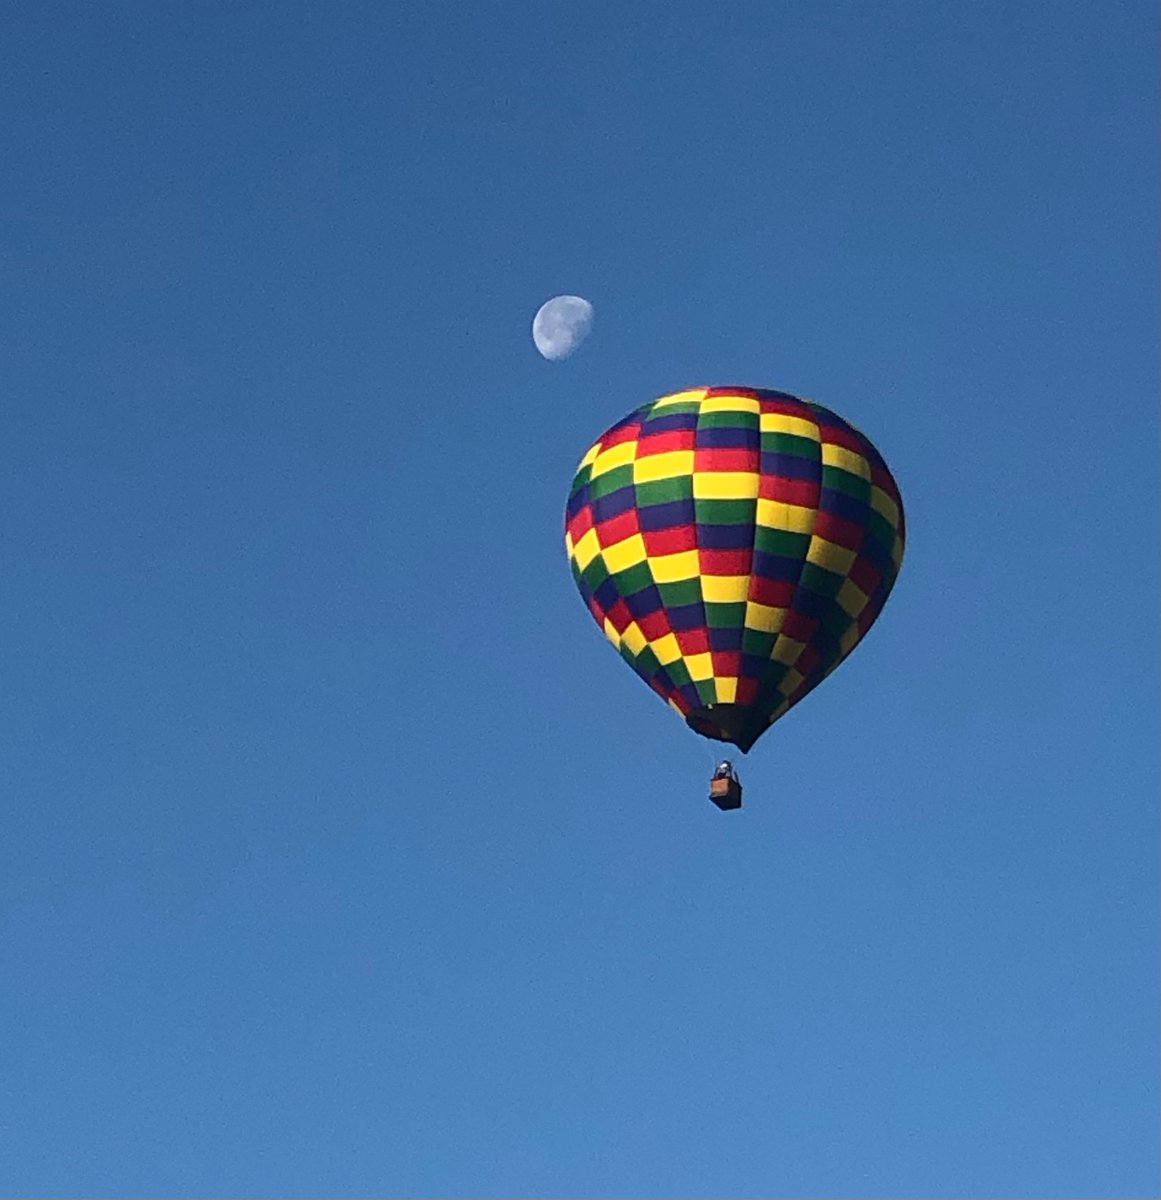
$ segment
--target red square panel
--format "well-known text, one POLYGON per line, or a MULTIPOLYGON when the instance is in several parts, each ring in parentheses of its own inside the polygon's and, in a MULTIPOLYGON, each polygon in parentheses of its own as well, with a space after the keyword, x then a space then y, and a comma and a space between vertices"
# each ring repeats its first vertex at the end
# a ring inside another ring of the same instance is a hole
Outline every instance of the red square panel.
POLYGON ((596 525, 598 540, 602 548, 610 547, 639 531, 638 515, 635 509, 630 509, 620 514, 596 525))
POLYGON ((661 556, 693 550, 697 548, 695 526, 688 524, 670 529, 644 531, 642 535, 647 554, 651 557, 661 556))
POLYGON ((709 651, 708 631, 702 627, 701 629, 678 630, 675 635, 683 655, 701 654, 709 651))

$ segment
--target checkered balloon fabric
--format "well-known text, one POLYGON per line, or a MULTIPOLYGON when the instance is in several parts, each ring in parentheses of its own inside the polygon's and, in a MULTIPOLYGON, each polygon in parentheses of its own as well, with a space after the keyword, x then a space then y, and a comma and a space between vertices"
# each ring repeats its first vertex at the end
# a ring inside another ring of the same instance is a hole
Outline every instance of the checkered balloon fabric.
POLYGON ((573 483, 566 511, 566 547, 578 588, 595 621, 631 667, 699 733, 749 749, 763 732, 826 677, 853 649, 879 614, 896 579, 904 549, 904 521, 899 491, 887 467, 869 440, 828 409, 784 393, 750 388, 710 387, 665 396, 639 408, 606 432, 583 457, 573 483))

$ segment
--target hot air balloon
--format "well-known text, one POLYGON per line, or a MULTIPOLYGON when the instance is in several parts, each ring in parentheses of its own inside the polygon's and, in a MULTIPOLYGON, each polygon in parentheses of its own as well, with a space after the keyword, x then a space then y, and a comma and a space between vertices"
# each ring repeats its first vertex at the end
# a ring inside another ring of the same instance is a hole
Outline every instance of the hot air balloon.
MULTIPOLYGON (((706 387, 669 394, 643 405, 607 430, 580 460, 566 508, 565 544, 577 586, 594 620, 628 664, 695 732, 748 751, 769 727, 800 701, 848 656, 878 616, 895 582, 904 550, 904 519, 899 490, 882 457, 867 438, 826 407, 783 392, 747 387, 706 387)), ((722 808, 740 806, 741 790, 728 759, 716 770, 709 797, 722 808)))

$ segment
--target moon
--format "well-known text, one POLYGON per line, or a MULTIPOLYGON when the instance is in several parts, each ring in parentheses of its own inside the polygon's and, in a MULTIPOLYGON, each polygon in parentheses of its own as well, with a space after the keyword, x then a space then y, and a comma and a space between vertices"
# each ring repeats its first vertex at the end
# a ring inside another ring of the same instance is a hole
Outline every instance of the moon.
POLYGON ((544 303, 537 312, 532 322, 532 337, 538 351, 546 360, 557 361, 569 358, 590 334, 594 317, 594 307, 582 297, 567 294, 556 296, 544 303))

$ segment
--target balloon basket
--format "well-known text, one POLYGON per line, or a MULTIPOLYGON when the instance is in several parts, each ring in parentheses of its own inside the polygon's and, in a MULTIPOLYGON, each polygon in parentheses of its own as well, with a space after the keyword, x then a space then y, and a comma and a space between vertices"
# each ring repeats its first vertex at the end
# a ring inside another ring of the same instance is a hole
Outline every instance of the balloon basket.
POLYGON ((726 777, 715 778, 710 781, 709 798, 720 810, 727 811, 739 809, 742 804, 742 786, 736 779, 726 777))

